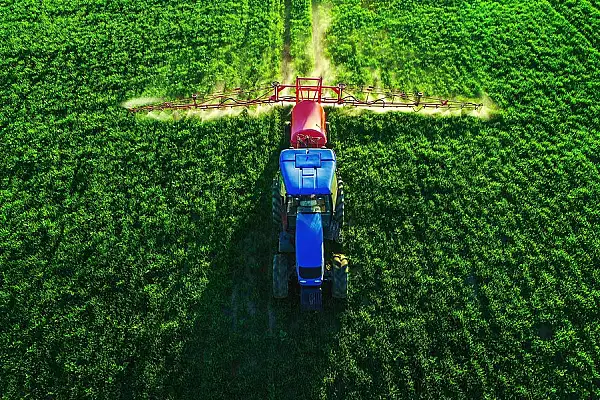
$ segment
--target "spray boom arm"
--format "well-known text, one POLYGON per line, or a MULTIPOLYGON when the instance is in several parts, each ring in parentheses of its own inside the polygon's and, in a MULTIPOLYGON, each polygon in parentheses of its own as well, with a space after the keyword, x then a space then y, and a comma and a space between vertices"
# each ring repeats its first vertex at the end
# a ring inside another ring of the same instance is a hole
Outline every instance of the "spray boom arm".
POLYGON ((417 112, 423 109, 462 110, 479 110, 483 104, 425 96, 422 92, 410 93, 399 91, 378 89, 372 86, 364 87, 351 87, 341 84, 334 86, 323 85, 322 78, 310 78, 298 77, 295 84, 282 84, 274 81, 271 86, 248 90, 237 88, 227 92, 216 93, 203 97, 195 94, 190 98, 181 99, 175 102, 167 102, 137 107, 127 108, 132 113, 168 110, 202 110, 223 109, 239 107, 246 107, 264 104, 270 105, 287 103, 296 104, 306 100, 332 106, 346 106, 362 108, 411 108, 417 112))

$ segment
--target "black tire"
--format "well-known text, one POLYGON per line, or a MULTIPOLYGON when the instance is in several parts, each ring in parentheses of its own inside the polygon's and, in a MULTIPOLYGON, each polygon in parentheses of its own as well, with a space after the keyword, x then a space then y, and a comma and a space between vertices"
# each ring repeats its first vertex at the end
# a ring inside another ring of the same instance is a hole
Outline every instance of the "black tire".
POLYGON ((283 254, 275 254, 273 261, 273 296, 276 298, 286 298, 288 295, 288 262, 287 257, 283 254))
POLYGON ((273 223, 276 227, 280 226, 282 222, 281 218, 282 206, 282 199, 280 194, 279 181, 279 174, 273 179, 272 190, 272 215, 273 223))
POLYGON ((336 243, 342 243, 343 239, 342 233, 342 229, 344 225, 344 199, 343 182, 338 176, 338 186, 336 199, 335 212, 334 211, 335 231, 333 236, 336 243))
POLYGON ((291 123, 288 121, 286 121, 284 127, 284 147, 292 146, 291 145, 291 123))
POLYGON ((341 254, 333 254, 333 266, 332 289, 332 296, 335 298, 339 298, 343 299, 347 297, 348 283, 348 261, 345 255, 341 254))

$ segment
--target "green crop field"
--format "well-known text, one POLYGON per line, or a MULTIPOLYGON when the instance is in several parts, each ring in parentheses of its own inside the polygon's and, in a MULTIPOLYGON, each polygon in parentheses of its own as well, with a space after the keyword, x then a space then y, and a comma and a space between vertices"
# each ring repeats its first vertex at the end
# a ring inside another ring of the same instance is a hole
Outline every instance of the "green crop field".
POLYGON ((201 399, 600 398, 600 2, 596 0, 469 1, 463 0, 333 0, 145 1, 17 0, 0 5, 0 399, 102 398, 201 399), (346 195, 345 251, 350 261, 350 297, 344 302, 326 299, 323 313, 302 313, 295 297, 282 301, 271 298, 271 263, 275 245, 272 232, 270 192, 290 108, 206 119, 158 120, 130 115, 122 104, 152 98, 174 98, 226 88, 251 87, 329 66, 328 76, 349 84, 385 86, 456 98, 481 98, 494 104, 491 118, 428 116, 415 113, 350 113, 342 109, 327 110, 346 195), (322 39, 323 54, 310 51, 322 39), (314 37, 318 25, 325 29, 324 38, 314 37), (327 13, 327 26, 318 19, 327 13))

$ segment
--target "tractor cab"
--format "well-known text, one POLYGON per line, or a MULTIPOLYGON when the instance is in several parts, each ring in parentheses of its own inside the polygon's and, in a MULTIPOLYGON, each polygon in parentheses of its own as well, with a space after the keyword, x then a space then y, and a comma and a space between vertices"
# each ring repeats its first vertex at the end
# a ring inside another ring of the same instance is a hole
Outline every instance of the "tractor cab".
POLYGON ((288 149, 281 152, 280 163, 281 178, 279 186, 283 204, 283 216, 284 230, 293 234, 296 228, 299 215, 304 215, 303 220, 307 219, 306 215, 313 214, 319 214, 319 225, 313 219, 311 226, 321 225, 325 239, 331 239, 330 225, 333 219, 334 207, 337 197, 336 160, 333 150, 327 149, 288 149))
POLYGON ((281 195, 285 197, 286 214, 292 219, 290 223, 294 226, 293 217, 299 213, 312 213, 316 212, 327 215, 332 214, 332 195, 338 186, 335 179, 336 167, 335 153, 329 149, 289 149, 282 152, 280 158, 281 182, 281 195))

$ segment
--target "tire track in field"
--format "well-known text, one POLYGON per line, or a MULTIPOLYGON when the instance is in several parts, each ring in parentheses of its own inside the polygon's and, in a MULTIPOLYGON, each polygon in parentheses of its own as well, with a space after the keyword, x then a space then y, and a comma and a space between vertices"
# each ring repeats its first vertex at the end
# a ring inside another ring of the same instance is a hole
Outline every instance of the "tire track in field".
POLYGON ((322 4, 317 0, 313 0, 312 3, 312 57, 314 61, 314 66, 310 76, 323 77, 325 82, 333 84, 336 77, 335 69, 330 59, 326 56, 325 49, 326 34, 331 22, 331 6, 322 4))
POLYGON ((285 0, 284 5, 284 41, 282 53, 281 71, 281 75, 284 82, 288 82, 293 76, 293 61, 291 55, 290 49, 291 43, 291 31, 290 27, 291 21, 291 16, 292 0, 285 0))
MULTIPOLYGON (((325 47, 326 33, 331 23, 331 4, 324 4, 319 0, 311 0, 311 38, 309 42, 309 46, 305 50, 313 61, 313 66, 311 71, 308 75, 312 77, 323 77, 325 82, 333 83, 336 77, 335 68, 330 59, 326 56, 325 47)), ((285 0, 284 23, 284 43, 282 53, 281 75, 284 83, 288 83, 292 81, 297 73, 291 53, 292 39, 291 31, 292 15, 292 0, 285 0)))
POLYGON ((80 194, 87 190, 87 185, 89 181, 89 175, 82 173, 82 169, 85 169, 84 155, 78 154, 75 159, 75 166, 70 180, 69 189, 67 193, 60 203, 61 212, 57 220, 59 232, 52 246, 47 254, 46 267, 51 268, 62 244, 65 237, 65 230, 67 222, 64 220, 78 207, 77 202, 80 194))
MULTIPOLYGON (((590 47, 597 51, 600 51, 600 39, 598 39, 592 34, 590 34, 581 27, 581 19, 570 18, 564 13, 560 11, 558 7, 565 7, 566 5, 562 3, 551 0, 544 0, 552 10, 566 21, 566 23, 572 27, 577 33, 583 37, 590 47)), ((600 11, 595 7, 588 2, 582 1, 578 5, 584 4, 588 4, 591 10, 594 10, 597 18, 589 18, 589 20, 595 20, 600 21, 600 11)), ((590 13, 584 13, 587 18, 590 13)), ((600 22, 599 25, 600 28, 600 22)))

